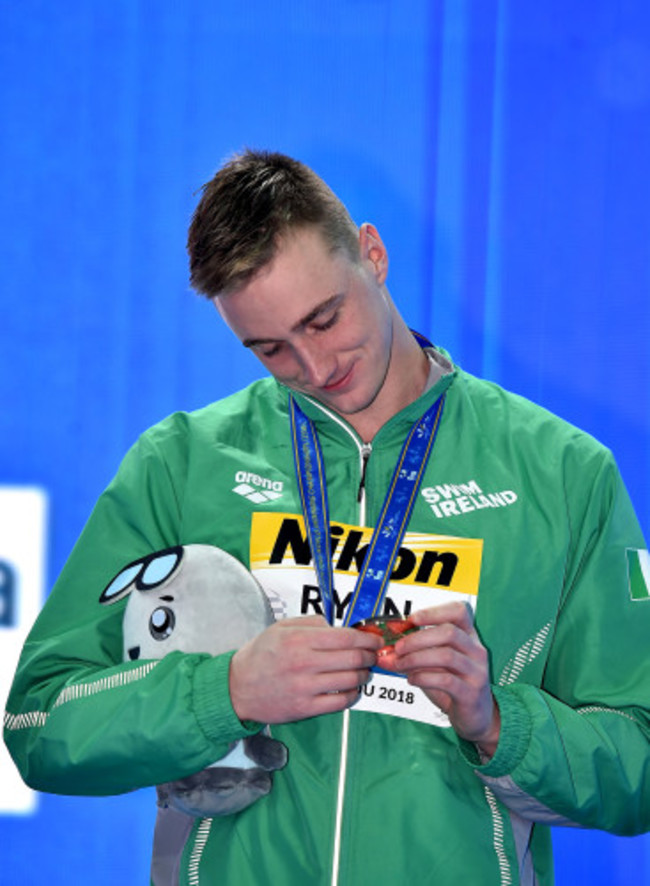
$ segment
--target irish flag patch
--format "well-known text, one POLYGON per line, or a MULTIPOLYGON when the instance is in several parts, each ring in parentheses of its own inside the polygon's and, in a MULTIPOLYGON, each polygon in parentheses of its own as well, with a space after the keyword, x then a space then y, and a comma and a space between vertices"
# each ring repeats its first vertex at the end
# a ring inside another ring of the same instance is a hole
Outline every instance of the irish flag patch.
POLYGON ((626 549, 630 593, 632 600, 645 600, 650 599, 650 554, 648 550, 626 549))

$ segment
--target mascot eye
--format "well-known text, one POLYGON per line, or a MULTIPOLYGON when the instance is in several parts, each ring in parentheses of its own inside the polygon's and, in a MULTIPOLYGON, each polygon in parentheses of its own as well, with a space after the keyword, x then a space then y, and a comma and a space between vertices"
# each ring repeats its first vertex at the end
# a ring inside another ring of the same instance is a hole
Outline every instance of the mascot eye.
POLYGON ((161 641, 169 637, 174 630, 175 622, 175 617, 174 612, 169 608, 164 606, 156 609, 152 612, 149 622, 149 629, 152 637, 156 640, 161 641))

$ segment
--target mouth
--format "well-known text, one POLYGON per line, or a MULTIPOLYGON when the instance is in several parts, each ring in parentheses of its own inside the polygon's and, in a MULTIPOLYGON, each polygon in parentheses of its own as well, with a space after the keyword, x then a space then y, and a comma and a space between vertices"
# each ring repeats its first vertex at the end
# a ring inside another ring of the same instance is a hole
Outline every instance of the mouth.
POLYGON ((327 393, 337 393, 347 388, 352 378, 354 370, 354 365, 345 372, 345 374, 336 380, 327 384, 322 387, 322 390, 327 393))

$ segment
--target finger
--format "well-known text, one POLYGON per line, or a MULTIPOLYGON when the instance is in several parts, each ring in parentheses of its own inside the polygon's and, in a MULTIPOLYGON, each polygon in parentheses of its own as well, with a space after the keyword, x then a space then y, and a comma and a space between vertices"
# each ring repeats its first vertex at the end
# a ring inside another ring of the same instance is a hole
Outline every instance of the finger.
POLYGON ((443 692, 453 698, 457 698, 464 688, 463 681, 461 677, 445 669, 419 669, 409 673, 407 676, 408 683, 419 688, 429 691, 443 692))
POLYGON ((367 670, 375 666, 377 662, 377 654, 376 650, 356 649, 346 649, 331 651, 315 651, 313 669, 323 673, 337 672, 351 670, 367 670))
POLYGON ((283 723, 294 722, 324 714, 337 712, 349 707, 357 701, 360 693, 359 687, 355 686, 351 689, 330 691, 298 698, 278 717, 274 711, 269 711, 269 715, 264 721, 270 723, 283 723))
POLYGON ((343 693, 357 691, 361 686, 365 685, 370 681, 372 674, 367 668, 319 675, 312 681, 311 688, 315 695, 334 693, 343 693))
POLYGON ((474 624, 474 612, 468 603, 459 601, 426 608, 413 613, 409 616, 411 621, 419 627, 438 625, 446 623, 451 623, 468 632, 473 630, 474 624))
POLYGON ((310 637, 311 644, 313 649, 329 650, 362 649, 376 651, 383 646, 382 638, 374 634, 358 631, 351 628, 329 627, 318 632, 314 632, 310 637))
POLYGON ((320 695, 314 700, 312 716, 316 716, 329 713, 339 712, 354 705, 358 701, 359 695, 359 689, 356 687, 351 690, 343 691, 337 691, 320 695))
POLYGON ((292 629, 311 629, 309 636, 311 648, 318 649, 364 648, 370 650, 378 650, 383 644, 381 638, 373 634, 358 631, 351 628, 331 627, 323 616, 315 615, 281 620, 271 627, 283 630, 292 629))
POLYGON ((487 650, 479 644, 470 644, 469 649, 458 649, 450 646, 434 647, 417 651, 396 659, 396 667, 402 672, 409 675, 419 670, 446 671, 459 675, 469 683, 479 686, 489 683, 489 662, 487 650))
POLYGON ((297 649, 291 649, 290 644, 279 650, 279 655, 284 657, 284 665, 283 672, 286 679, 290 679, 301 686, 301 690, 308 694, 319 691, 325 691, 329 688, 340 688, 336 686, 327 686, 323 689, 318 690, 310 686, 310 682, 323 675, 326 682, 337 678, 333 675, 351 671, 357 671, 365 674, 377 663, 377 654, 375 650, 355 649, 314 649, 309 647, 297 649))
POLYGON ((479 647, 478 637, 475 631, 469 632, 448 621, 444 623, 426 628, 412 633, 400 639, 395 645, 395 651, 399 658, 429 648, 451 647, 471 656, 474 649, 479 647))
POLYGON ((478 663, 465 654, 447 646, 439 649, 430 648, 402 657, 398 656, 395 661, 395 667, 400 671, 408 675, 420 672, 430 672, 434 673, 447 672, 452 673, 466 679, 471 678, 481 673, 478 663))

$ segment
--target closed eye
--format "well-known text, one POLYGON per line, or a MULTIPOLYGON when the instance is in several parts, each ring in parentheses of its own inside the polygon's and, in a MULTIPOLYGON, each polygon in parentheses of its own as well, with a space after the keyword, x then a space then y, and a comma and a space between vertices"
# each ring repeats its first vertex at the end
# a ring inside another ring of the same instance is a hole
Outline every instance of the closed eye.
POLYGON ((278 354, 282 347, 282 343, 278 342, 270 345, 262 346, 257 346, 256 349, 260 355, 266 358, 270 358, 278 354))
MULTIPOLYGON (((326 300, 309 313, 291 328, 291 333, 298 333, 307 331, 324 332, 335 326, 340 317, 340 312, 345 300, 345 293, 339 293, 326 300)), ((281 339, 277 340, 251 337, 241 340, 244 347, 253 349, 259 357, 270 359, 280 354, 286 343, 281 339)))
POLYGON ((320 323, 312 322, 311 327, 317 331, 325 331, 331 328, 338 322, 340 315, 340 311, 338 308, 328 319, 321 322, 320 323))

